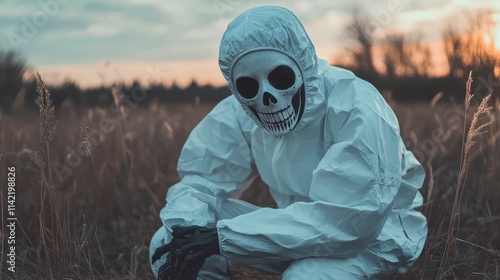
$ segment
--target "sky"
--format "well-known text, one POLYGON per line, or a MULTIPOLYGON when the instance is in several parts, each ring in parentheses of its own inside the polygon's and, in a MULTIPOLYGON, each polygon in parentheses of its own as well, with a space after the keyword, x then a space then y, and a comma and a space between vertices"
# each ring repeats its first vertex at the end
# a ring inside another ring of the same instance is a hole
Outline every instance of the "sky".
POLYGON ((254 6, 267 5, 283 6, 294 12, 304 25, 315 46, 319 57, 332 61, 341 56, 349 44, 346 38, 345 27, 349 22, 352 9, 356 5, 372 17, 375 37, 396 31, 405 33, 418 32, 428 44, 438 44, 442 31, 450 24, 459 25, 461 21, 460 13, 487 8, 495 12, 494 18, 497 23, 496 44, 500 49, 500 0, 336 0, 290 1, 278 0, 271 1, 215 0, 186 0, 182 1, 160 0, 0 0, 0 50, 17 49, 31 66, 39 70, 43 78, 50 83, 59 83, 67 79, 73 80, 83 87, 89 87, 121 81, 128 82, 135 79, 143 83, 158 82, 169 84, 173 82, 184 85, 195 79, 200 83, 225 84, 217 63, 218 50, 221 37, 229 22, 241 13, 254 6))

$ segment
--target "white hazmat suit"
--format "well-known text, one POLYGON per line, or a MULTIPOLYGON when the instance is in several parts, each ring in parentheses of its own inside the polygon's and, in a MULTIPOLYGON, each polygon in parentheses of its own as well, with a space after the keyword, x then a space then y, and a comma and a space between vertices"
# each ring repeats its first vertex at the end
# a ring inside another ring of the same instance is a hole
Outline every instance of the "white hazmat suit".
MULTIPOLYGON (((234 262, 281 274, 283 279, 365 279, 385 277, 404 272, 420 256, 427 234, 426 218, 414 208, 422 205, 421 187, 425 176, 424 170, 411 152, 406 149, 400 135, 398 122, 392 110, 374 87, 346 70, 331 66, 325 61, 317 58, 314 47, 301 23, 290 11, 279 7, 257 7, 247 11, 230 23, 221 41, 219 65, 233 95, 220 102, 192 132, 183 149, 178 164, 181 181, 168 189, 167 202, 160 215, 163 224, 151 241, 150 253, 171 240, 171 227, 175 225, 197 225, 217 228, 221 254, 207 258, 198 279, 226 279, 226 266, 234 262), (268 185, 279 209, 257 207, 233 198, 258 173, 268 185)), ((166 257, 151 267, 156 274, 166 257)))

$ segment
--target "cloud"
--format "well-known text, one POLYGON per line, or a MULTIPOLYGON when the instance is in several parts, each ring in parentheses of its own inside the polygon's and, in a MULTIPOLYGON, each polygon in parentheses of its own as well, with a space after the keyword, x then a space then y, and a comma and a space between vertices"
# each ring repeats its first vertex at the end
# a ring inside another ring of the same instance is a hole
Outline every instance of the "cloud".
POLYGON ((18 42, 19 48, 26 57, 28 62, 35 66, 64 65, 127 61, 187 61, 216 59, 221 36, 230 21, 248 8, 259 5, 279 5, 291 9, 304 24, 320 55, 328 59, 339 52, 345 44, 345 26, 350 20, 351 11, 355 5, 363 9, 377 21, 381 31, 398 29, 409 33, 427 24, 429 32, 439 32, 438 28, 444 24, 443 15, 447 16, 460 7, 500 7, 499 1, 485 0, 438 0, 434 1, 396 0, 373 1, 369 0, 345 1, 318 0, 314 1, 257 0, 253 1, 235 0, 200 0, 178 1, 144 0, 117 0, 111 1, 89 0, 48 0, 26 1, 5 0, 0 2, 0 50, 12 47, 12 39, 15 34, 25 41, 18 42), (30 24, 34 25, 36 32, 24 36, 30 24), (48 22, 43 22, 45 13, 48 22))

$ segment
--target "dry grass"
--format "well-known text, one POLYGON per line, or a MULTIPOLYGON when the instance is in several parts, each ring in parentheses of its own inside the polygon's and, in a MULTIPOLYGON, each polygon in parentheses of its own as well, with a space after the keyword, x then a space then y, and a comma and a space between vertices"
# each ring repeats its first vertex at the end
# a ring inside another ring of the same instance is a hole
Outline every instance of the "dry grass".
MULTIPOLYGON (((127 107, 120 103, 120 93, 115 93, 116 109, 95 108, 76 112, 71 104, 65 104, 54 118, 48 96, 42 85, 39 92, 42 126, 39 117, 27 114, 17 115, 0 115, 0 171, 2 203, 5 199, 6 166, 17 165, 17 275, 7 272, 5 261, 1 263, 3 277, 22 279, 43 278, 70 279, 151 279, 148 261, 148 243, 153 233, 161 225, 157 215, 164 204, 166 188, 178 180, 175 167, 180 150, 190 131, 211 109, 213 105, 164 105, 154 104, 147 108, 127 107)), ((422 210, 429 220, 429 237, 421 257, 404 279, 500 279, 500 155, 499 104, 493 109, 486 103, 476 106, 470 104, 475 98, 469 94, 468 108, 464 111, 463 106, 440 104, 438 99, 429 104, 402 105, 392 104, 400 122, 402 134, 408 147, 413 150, 428 172, 427 180, 422 191, 427 200, 422 210)), ((273 202, 264 184, 259 181, 243 194, 245 199, 260 205, 272 206, 273 202)), ((279 279, 236 265, 231 270, 234 279, 279 279)))

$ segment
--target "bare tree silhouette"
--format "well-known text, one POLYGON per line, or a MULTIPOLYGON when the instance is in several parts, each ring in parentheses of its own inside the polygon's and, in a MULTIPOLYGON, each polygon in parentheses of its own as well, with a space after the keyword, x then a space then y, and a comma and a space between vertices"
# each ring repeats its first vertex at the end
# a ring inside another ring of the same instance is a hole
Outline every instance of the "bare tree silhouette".
POLYGON ((352 11, 352 21, 347 27, 347 33, 352 42, 352 45, 349 54, 356 72, 362 76, 366 76, 373 77, 377 76, 377 71, 375 70, 373 57, 374 45, 373 30, 370 25, 370 17, 360 12, 359 8, 354 8, 352 11))
MULTIPOLYGON (((443 76, 436 76, 434 69, 434 55, 430 45, 422 42, 422 36, 418 34, 411 34, 391 33, 384 38, 375 40, 372 25, 373 19, 356 8, 352 11, 352 22, 346 27, 348 39, 353 42, 344 59, 347 63, 340 65, 349 69, 362 78, 369 81, 382 91, 387 92, 398 101, 430 100, 438 93, 442 92, 450 99, 458 101, 464 99, 463 85, 467 79, 466 73, 473 71, 475 77, 491 80, 495 77, 495 68, 500 66, 500 56, 495 47, 493 12, 488 10, 460 16, 464 26, 455 25, 444 32, 442 38, 444 46, 444 54, 447 59, 448 73, 443 76)), ((487 90, 492 93, 491 88, 487 90)))
POLYGON ((500 59, 499 54, 495 47, 495 39, 493 15, 493 11, 489 10, 483 10, 474 14, 464 15, 467 24, 466 28, 462 29, 450 26, 443 34, 444 48, 447 59, 449 70, 449 76, 457 78, 461 78, 467 75, 471 70, 477 76, 481 76, 485 77, 494 76, 495 67, 500 64, 500 59))
POLYGON ((23 85, 23 77, 28 67, 24 61, 16 51, 10 50, 11 51, 4 52, 0 51, 0 110, 9 111, 13 103, 21 89, 23 85))
POLYGON ((420 36, 410 42, 405 35, 400 34, 387 35, 382 44, 381 48, 385 70, 385 74, 388 78, 393 79, 399 77, 423 77, 427 78, 430 74, 433 64, 431 52, 429 47, 422 44, 420 36))

